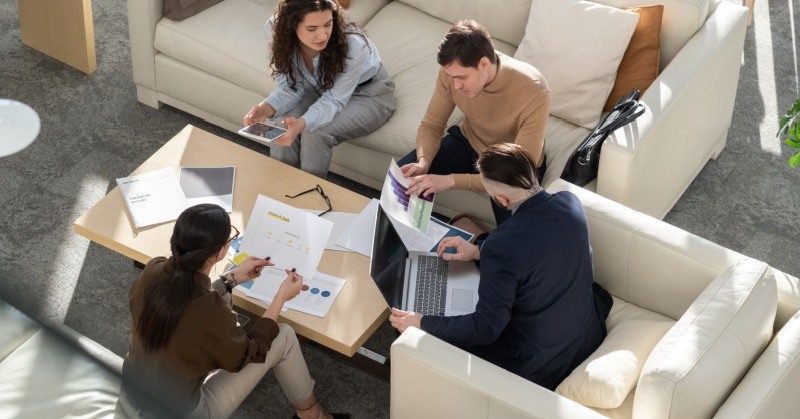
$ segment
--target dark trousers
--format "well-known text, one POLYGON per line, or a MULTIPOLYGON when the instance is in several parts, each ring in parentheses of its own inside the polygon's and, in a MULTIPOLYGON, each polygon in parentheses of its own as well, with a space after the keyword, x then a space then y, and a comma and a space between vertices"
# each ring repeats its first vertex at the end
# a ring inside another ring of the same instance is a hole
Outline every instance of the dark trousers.
MULTIPOLYGON (((444 175, 464 173, 471 174, 478 174, 475 164, 478 158, 478 154, 471 146, 468 141, 461 132, 459 126, 455 125, 449 128, 446 135, 442 138, 440 148, 437 154, 431 163, 431 166, 428 171, 429 174, 444 175)), ((491 200, 492 207, 495 217, 497 226, 510 217, 512 213, 491 200)), ((397 163, 401 167, 406 164, 417 162, 417 154, 415 149, 397 163)))

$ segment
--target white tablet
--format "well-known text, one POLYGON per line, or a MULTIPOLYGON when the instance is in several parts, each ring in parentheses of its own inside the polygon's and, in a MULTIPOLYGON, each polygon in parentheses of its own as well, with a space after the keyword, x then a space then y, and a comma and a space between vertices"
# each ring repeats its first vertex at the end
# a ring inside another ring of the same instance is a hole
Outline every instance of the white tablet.
POLYGON ((285 128, 261 123, 255 123, 239 130, 238 133, 241 135, 254 140, 264 145, 268 145, 278 137, 287 131, 285 128))

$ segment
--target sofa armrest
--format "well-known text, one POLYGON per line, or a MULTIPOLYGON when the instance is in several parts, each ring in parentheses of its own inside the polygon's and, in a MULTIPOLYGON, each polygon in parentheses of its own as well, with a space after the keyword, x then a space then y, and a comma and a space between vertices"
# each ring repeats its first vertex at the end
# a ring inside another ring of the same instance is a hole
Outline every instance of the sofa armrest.
POLYGON ((156 92, 155 59, 156 51, 154 44, 156 26, 163 15, 163 0, 138 0, 127 2, 127 9, 133 77, 136 85, 156 92))
POLYGON ((593 255, 594 279, 612 294, 626 301, 674 319, 680 318, 700 293, 721 273, 745 258, 745 256, 645 214, 635 211, 609 199, 557 178, 547 189, 551 192, 566 190, 572 192, 580 199, 586 213, 593 255))
POLYGON ((456 418, 602 418, 605 417, 581 405, 466 352, 416 328, 408 328, 391 346, 391 417, 400 419, 425 417, 456 418))
POLYGON ((643 95, 641 100, 648 108, 647 112, 633 123, 615 132, 604 144, 599 167, 596 192, 627 206, 660 219, 664 217, 710 158, 715 158, 724 147, 732 116, 746 29, 747 8, 723 1, 643 95))

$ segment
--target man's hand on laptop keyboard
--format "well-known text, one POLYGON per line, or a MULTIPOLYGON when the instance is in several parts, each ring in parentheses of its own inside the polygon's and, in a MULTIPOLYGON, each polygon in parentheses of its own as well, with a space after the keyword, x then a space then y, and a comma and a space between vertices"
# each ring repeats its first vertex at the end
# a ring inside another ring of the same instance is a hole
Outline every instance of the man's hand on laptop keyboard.
POLYGON ((470 260, 479 260, 480 256, 480 251, 478 246, 470 243, 460 236, 453 237, 446 237, 442 239, 437 249, 437 254, 445 260, 469 261, 470 260), (455 249, 456 253, 445 253, 446 248, 451 248, 455 249))
POLYGON ((412 327, 421 328, 421 321, 422 315, 418 313, 400 310, 396 308, 391 308, 391 312, 389 320, 392 326, 399 330, 401 333, 405 331, 407 327, 414 326, 412 327))

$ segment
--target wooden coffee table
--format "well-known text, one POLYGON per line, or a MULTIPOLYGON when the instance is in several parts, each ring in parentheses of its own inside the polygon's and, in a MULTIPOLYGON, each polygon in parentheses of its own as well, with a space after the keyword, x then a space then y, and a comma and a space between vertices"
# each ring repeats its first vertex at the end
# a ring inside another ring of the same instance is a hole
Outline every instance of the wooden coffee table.
MULTIPOLYGON (((293 194, 310 189, 319 183, 329 197, 334 211, 359 213, 370 199, 204 131, 189 125, 169 141, 131 174, 138 174, 166 167, 177 170, 181 166, 236 166, 236 175, 232 217, 232 224, 243 231, 258 194, 262 194, 299 208, 328 209, 322 198, 317 194, 308 194, 292 199, 284 198, 286 194, 293 194)), ((346 279, 346 283, 326 317, 322 318, 289 309, 281 314, 281 321, 290 324, 298 334, 344 355, 353 356, 388 316, 388 307, 369 273, 369 258, 360 254, 325 250, 318 271, 346 279)), ((135 231, 118 188, 114 189, 74 222, 74 228, 78 234, 143 264, 157 256, 170 255, 169 242, 174 222, 167 223, 135 231)), ((234 292, 234 304, 260 315, 268 305, 264 302, 247 297, 237 288, 234 292)), ((224 260, 212 269, 212 276, 222 273, 225 264, 224 260)), ((128 175, 120 172, 120 177, 128 175)))

